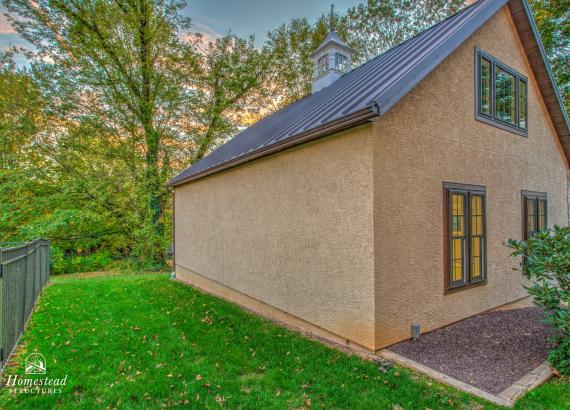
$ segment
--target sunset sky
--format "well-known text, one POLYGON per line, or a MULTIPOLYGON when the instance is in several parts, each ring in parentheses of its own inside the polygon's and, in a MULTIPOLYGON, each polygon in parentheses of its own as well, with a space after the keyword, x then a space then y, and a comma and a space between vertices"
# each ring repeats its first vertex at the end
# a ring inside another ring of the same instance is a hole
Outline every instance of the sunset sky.
MULTIPOLYGON (((285 1, 259 0, 190 0, 184 13, 191 18, 194 24, 194 31, 202 32, 207 38, 213 39, 231 31, 240 36, 245 37, 255 33, 257 44, 261 44, 266 38, 266 33, 293 18, 305 16, 313 20, 321 14, 327 12, 333 2, 337 11, 343 12, 348 8, 359 3, 358 0, 291 0, 285 1)), ((3 14, 7 11, 0 6, 0 49, 12 46, 23 46, 27 43, 16 35, 3 14)))

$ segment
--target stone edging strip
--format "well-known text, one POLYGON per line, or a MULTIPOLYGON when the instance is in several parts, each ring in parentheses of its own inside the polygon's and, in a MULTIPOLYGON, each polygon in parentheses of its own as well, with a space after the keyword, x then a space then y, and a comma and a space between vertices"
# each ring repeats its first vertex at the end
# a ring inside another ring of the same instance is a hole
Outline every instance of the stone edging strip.
POLYGON ((508 401, 512 404, 522 395, 538 386, 551 378, 554 374, 549 365, 545 362, 524 376, 500 393, 498 396, 508 401))
POLYGON ((497 395, 489 393, 443 373, 386 349, 382 349, 376 353, 381 357, 394 362, 400 365, 420 372, 440 382, 448 385, 496 404, 507 407, 513 406, 516 400, 526 392, 536 387, 550 378, 554 374, 546 362, 542 364, 497 395))

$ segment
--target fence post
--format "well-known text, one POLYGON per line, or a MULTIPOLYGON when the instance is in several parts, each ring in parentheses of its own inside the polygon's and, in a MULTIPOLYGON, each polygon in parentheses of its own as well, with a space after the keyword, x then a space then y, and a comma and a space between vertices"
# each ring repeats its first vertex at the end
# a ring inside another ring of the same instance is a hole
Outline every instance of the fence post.
POLYGON ((50 273, 50 263, 51 243, 48 239, 46 246, 47 250, 46 267, 46 282, 49 281, 50 273))
MULTIPOLYGON (((19 332, 23 332, 24 324, 26 320, 26 296, 27 274, 30 260, 29 259, 30 254, 29 251, 30 247, 29 243, 26 247, 26 254, 24 267, 23 280, 23 287, 21 284, 20 287, 21 287, 20 292, 23 303, 22 304, 23 308, 22 309, 22 320, 19 332)), ((21 271, 19 275, 22 275, 21 271)), ((22 283, 22 280, 19 281, 22 283)))

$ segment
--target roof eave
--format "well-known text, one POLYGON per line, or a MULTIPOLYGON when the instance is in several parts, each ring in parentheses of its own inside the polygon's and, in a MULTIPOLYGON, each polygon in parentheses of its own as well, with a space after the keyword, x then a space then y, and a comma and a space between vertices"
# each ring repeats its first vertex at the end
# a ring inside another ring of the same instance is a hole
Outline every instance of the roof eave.
POLYGON ((332 41, 325 44, 324 44, 318 48, 311 54, 311 58, 313 58, 324 51, 325 50, 332 46, 334 46, 350 53, 354 52, 354 50, 348 46, 344 44, 340 43, 336 41, 332 41))
POLYGON ((378 115, 378 110, 377 105, 373 104, 361 110, 322 125, 297 135, 293 138, 284 140, 236 158, 231 161, 223 163, 219 165, 180 179, 174 178, 169 181, 164 185, 167 187, 174 187, 223 171, 290 148, 316 140, 353 127, 371 122, 373 118, 378 115))
POLYGON ((549 62, 537 28, 535 24, 529 4, 526 0, 514 1, 508 1, 508 6, 516 28, 524 48, 540 90, 567 158, 570 159, 570 120, 549 62))

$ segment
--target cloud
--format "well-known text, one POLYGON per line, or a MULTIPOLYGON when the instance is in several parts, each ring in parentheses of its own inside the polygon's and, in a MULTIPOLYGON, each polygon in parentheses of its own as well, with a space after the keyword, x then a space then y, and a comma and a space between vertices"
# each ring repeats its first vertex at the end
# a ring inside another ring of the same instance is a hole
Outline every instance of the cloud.
POLYGON ((0 14, 0 34, 14 34, 16 33, 8 19, 5 14, 0 14))
POLYGON ((203 37, 204 42, 213 42, 218 39, 224 36, 217 32, 205 24, 200 22, 194 21, 193 24, 192 31, 201 33, 203 37))
MULTIPOLYGON (((191 33, 200 33, 202 37, 201 38, 201 43, 203 46, 207 46, 209 42, 214 42, 220 38, 224 36, 211 28, 207 25, 203 23, 193 20, 192 22, 191 33)), ((192 34, 184 33, 179 37, 184 41, 189 41, 192 34)))

